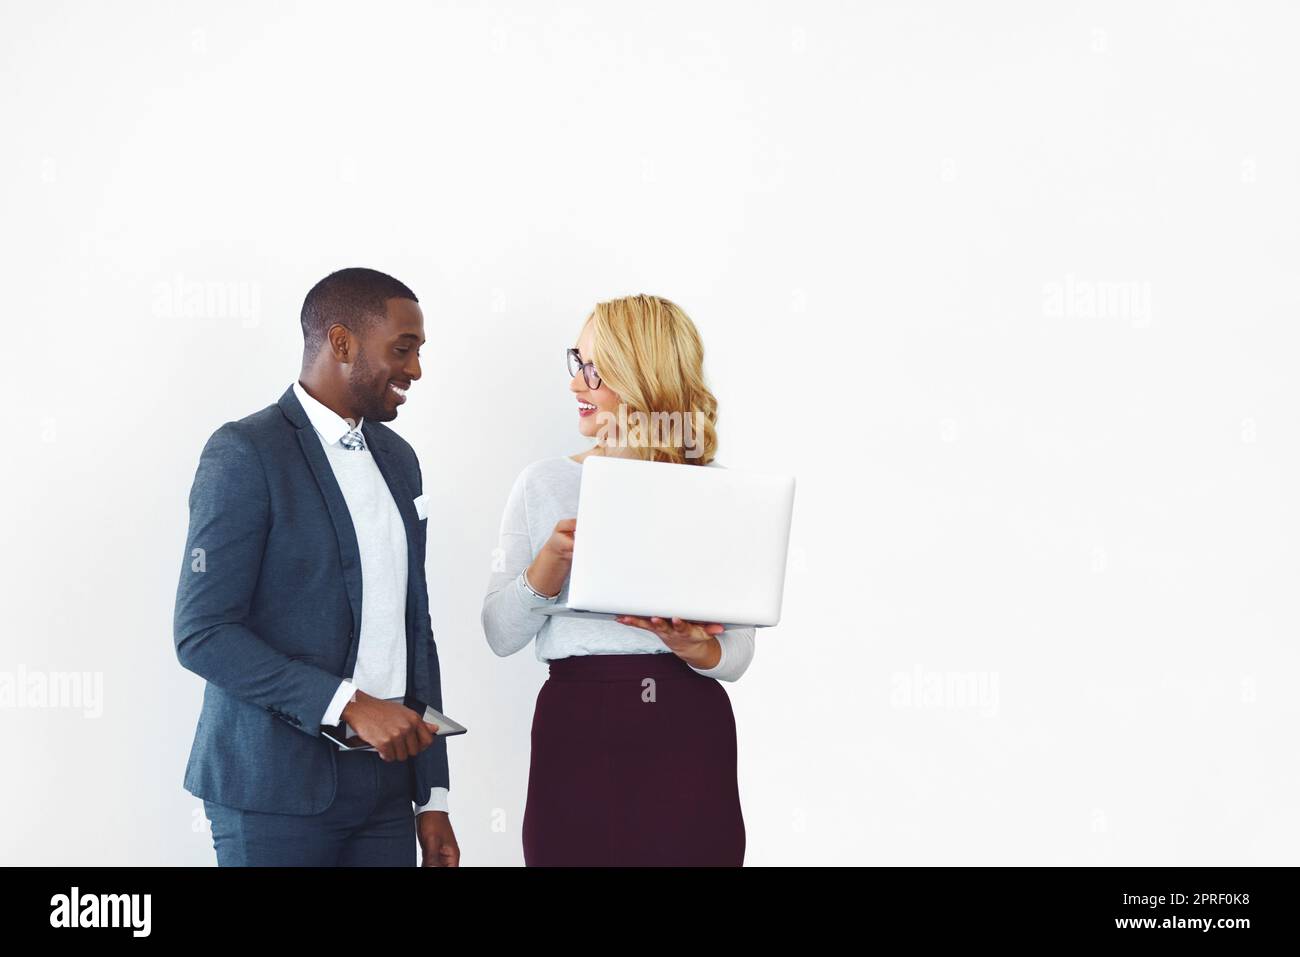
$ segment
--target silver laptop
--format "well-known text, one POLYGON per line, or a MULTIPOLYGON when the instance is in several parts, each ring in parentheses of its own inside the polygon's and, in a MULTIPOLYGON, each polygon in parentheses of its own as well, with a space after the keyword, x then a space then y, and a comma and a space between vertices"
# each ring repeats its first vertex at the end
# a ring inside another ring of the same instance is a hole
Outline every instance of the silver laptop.
POLYGON ((590 455, 583 462, 574 551, 566 606, 546 606, 536 610, 547 615, 612 619, 621 614, 672 617, 725 624, 728 628, 774 626, 780 620, 795 483, 793 476, 761 474, 718 467, 663 463, 590 455))

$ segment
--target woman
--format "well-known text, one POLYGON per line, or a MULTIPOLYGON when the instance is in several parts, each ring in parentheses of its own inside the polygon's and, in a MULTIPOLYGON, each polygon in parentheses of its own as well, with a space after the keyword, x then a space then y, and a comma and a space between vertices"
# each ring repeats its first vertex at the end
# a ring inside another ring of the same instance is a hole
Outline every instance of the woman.
POLYGON ((616 621, 542 616, 533 609, 566 601, 583 461, 590 455, 618 455, 665 462, 711 465, 716 446, 716 401, 703 382, 703 346, 691 319, 671 301, 642 295, 597 304, 569 355, 570 390, 577 401, 578 431, 596 444, 581 454, 546 459, 528 466, 514 482, 501 525, 501 546, 481 615, 489 645, 501 657, 517 652, 535 638, 538 659, 549 662, 549 676, 538 694, 532 726, 532 753, 523 831, 525 861, 528 866, 589 865, 742 865, 746 835, 737 788, 735 723, 729 699, 719 680, 738 680, 753 659, 754 629, 724 630, 722 624, 623 616, 616 621), (620 423, 642 421, 654 413, 679 413, 677 421, 699 426, 669 433, 637 431, 620 423))

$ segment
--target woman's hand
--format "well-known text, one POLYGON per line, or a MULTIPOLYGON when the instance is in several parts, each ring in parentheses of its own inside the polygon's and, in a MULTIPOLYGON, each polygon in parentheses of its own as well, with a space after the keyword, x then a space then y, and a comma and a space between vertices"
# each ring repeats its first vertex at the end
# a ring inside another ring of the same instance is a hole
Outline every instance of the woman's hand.
POLYGON ((535 591, 550 597, 558 596, 571 569, 576 531, 576 518, 557 521, 552 533, 526 571, 527 579, 535 591))
POLYGON ((647 618, 622 614, 615 619, 623 624, 652 631, 676 654, 690 665, 702 669, 714 668, 720 660, 721 650, 715 637, 726 629, 722 624, 687 621, 676 617, 670 619, 654 616, 647 618))

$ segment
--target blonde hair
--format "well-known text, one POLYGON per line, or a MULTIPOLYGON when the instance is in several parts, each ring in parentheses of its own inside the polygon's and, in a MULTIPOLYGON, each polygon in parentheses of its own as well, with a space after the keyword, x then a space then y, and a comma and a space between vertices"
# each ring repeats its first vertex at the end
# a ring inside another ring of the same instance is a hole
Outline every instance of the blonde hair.
POLYGON ((691 442, 697 454, 688 457, 686 446, 673 443, 642 443, 632 446, 634 456, 645 460, 704 465, 713 460, 717 447, 717 400, 705 384, 703 372, 703 343, 693 322, 678 305, 657 296, 637 295, 597 303, 589 319, 594 324, 594 345, 591 359, 605 384, 619 394, 629 413, 639 412, 644 417, 679 414, 696 431, 691 442))

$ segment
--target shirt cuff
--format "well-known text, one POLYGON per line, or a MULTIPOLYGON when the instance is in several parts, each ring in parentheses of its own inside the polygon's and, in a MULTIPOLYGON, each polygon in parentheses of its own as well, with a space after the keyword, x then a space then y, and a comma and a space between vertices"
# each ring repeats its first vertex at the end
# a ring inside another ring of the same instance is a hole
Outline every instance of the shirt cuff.
POLYGON ((526 569, 516 578, 516 591, 525 605, 531 608, 544 606, 555 602, 558 598, 559 594, 549 597, 540 597, 531 590, 529 585, 525 584, 526 578, 526 569))
POLYGON ((727 642, 722 640, 722 634, 715 636, 718 641, 720 652, 719 662, 711 668, 703 669, 691 665, 692 669, 701 675, 712 676, 724 671, 727 659, 727 642))
POLYGON ((340 723, 342 712, 356 690, 356 686, 351 681, 344 679, 337 690, 321 721, 322 725, 332 726, 340 723))
POLYGON ((422 806, 413 804, 417 816, 421 813, 428 811, 437 811, 448 812, 448 789, 440 787, 432 787, 430 794, 430 798, 428 802, 422 806))

